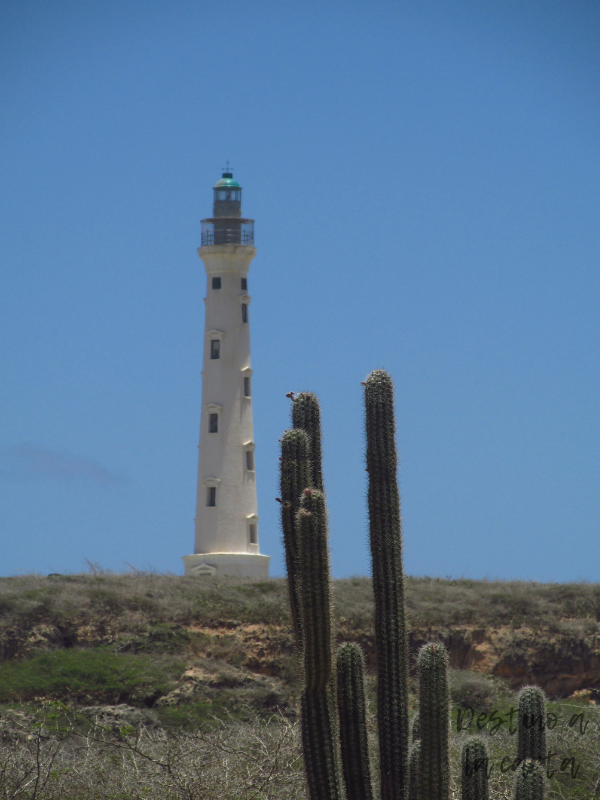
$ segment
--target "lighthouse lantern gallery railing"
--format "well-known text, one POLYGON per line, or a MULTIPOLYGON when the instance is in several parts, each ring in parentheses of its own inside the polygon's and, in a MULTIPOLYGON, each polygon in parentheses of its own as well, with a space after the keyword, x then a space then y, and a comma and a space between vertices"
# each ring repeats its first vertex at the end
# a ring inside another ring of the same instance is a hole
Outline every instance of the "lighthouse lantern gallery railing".
POLYGON ((216 217, 201 220, 201 246, 233 244, 254 245, 254 220, 237 217, 216 217))

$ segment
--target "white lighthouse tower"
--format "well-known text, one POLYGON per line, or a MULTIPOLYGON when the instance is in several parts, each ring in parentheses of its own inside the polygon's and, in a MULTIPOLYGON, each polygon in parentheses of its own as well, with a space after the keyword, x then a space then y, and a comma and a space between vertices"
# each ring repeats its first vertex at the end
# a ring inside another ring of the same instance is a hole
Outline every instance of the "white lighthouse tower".
POLYGON ((227 170, 214 187, 213 217, 202 220, 202 238, 198 253, 204 264, 207 275, 202 383, 202 397, 194 554, 183 557, 186 575, 203 575, 241 577, 267 579, 270 557, 259 553, 258 525, 252 403, 252 372, 250 358, 248 272, 256 251, 254 244, 254 221, 241 216, 241 187, 227 170))

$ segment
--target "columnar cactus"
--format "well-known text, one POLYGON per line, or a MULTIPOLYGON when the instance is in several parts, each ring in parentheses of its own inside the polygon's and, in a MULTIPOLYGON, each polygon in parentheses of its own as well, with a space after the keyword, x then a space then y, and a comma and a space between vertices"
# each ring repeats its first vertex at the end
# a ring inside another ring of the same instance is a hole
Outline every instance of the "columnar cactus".
POLYGON ((370 539, 373 567, 373 584, 375 599, 375 634, 378 664, 378 720, 382 800, 405 800, 408 780, 408 650, 406 635, 400 509, 400 503, 396 472, 397 468, 393 398, 393 385, 389 374, 381 369, 370 374, 365 383, 366 435, 366 464, 368 475, 368 498, 370 539))
POLYGON ((448 675, 448 655, 442 643, 425 644, 419 652, 417 661, 419 674, 419 705, 421 740, 420 769, 420 789, 423 800, 449 800, 449 698, 448 675))
POLYGON ((364 658, 360 646, 356 644, 343 644, 338 651, 336 664, 337 682, 337 700, 343 773, 346 790, 346 800, 372 800, 373 796, 369 761, 364 692, 364 658))
POLYGON ((489 800, 488 777, 489 759, 484 739, 473 737, 465 742, 462 749, 461 760, 461 800, 489 800))
POLYGON ((320 406, 315 394, 308 392, 302 392, 292 399, 292 423, 294 428, 305 430, 309 437, 309 456, 311 467, 310 480, 306 485, 323 491, 324 487, 323 482, 321 444, 320 406))
POLYGON ((327 692, 316 692, 306 689, 302 692, 301 703, 302 740, 305 768, 310 800, 341 800, 340 788, 336 755, 335 740, 330 704, 327 692))
POLYGON ((411 741, 414 743, 420 739, 420 719, 418 711, 417 711, 414 716, 411 723, 411 741))
POLYGON ((541 764, 535 760, 525 760, 519 767, 516 772, 514 789, 514 800, 545 800, 545 788, 546 784, 544 770, 541 764))
POLYGON ((319 490, 304 489, 297 517, 299 552, 301 614, 304 646, 303 652, 305 687, 302 698, 302 738, 310 800, 339 800, 340 794, 332 720, 328 691, 331 674, 331 627, 329 563, 326 509, 323 495, 319 490))
POLYGON ((410 725, 411 733, 411 746, 409 752, 408 771, 409 775, 408 780, 408 800, 421 800, 419 787, 420 775, 420 754, 421 750, 420 733, 420 718, 418 710, 414 715, 410 725))
POLYGON ((302 619, 304 634, 304 667, 306 687, 313 691, 323 691, 327 688, 331 674, 332 645, 331 640, 331 596, 327 534, 327 520, 324 496, 320 491, 313 489, 305 489, 301 498, 301 507, 297 516, 301 581, 300 588, 302 619))
POLYGON ((300 495, 310 485, 309 440, 307 433, 302 428, 285 431, 281 439, 280 484, 281 521, 284 543, 292 622, 298 654, 302 652, 302 631, 300 609, 299 587, 300 573, 298 567, 298 543, 296 529, 296 518, 300 505, 300 495))
POLYGON ((546 756, 546 698, 542 689, 534 686, 527 686, 522 689, 518 696, 518 759, 531 759, 542 761, 546 756))
POLYGON ((419 739, 413 739, 409 754, 409 768, 408 791, 408 800, 422 800, 420 790, 420 763, 421 743, 419 739))

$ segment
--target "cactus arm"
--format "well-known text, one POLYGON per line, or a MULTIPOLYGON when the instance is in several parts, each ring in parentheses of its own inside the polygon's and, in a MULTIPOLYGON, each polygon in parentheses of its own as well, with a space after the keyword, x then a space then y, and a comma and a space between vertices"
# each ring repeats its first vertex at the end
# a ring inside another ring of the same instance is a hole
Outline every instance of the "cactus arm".
POLYGON ((343 644, 338 651, 336 663, 337 687, 337 700, 343 773, 346 790, 346 800, 373 800, 369 758, 365 708, 364 685, 364 658, 360 646, 356 644, 343 644))
POLYGON ((515 776, 514 791, 514 800, 545 800, 546 781, 544 770, 540 763, 534 760, 526 760, 518 768, 515 776))
POLYGON ((405 800, 408 780, 408 653, 405 618, 400 509, 400 502, 396 475, 397 465, 393 400, 393 386, 390 376, 381 369, 371 373, 365 382, 366 464, 369 477, 368 496, 370 540, 373 566, 373 584, 375 599, 375 633, 378 664, 378 719, 382 800, 405 800))
POLYGON ((307 688, 316 691, 326 691, 331 674, 331 596, 329 572, 329 558, 327 540, 327 524, 325 503, 323 494, 316 490, 306 489, 302 495, 301 506, 297 516, 297 526, 299 542, 299 558, 301 578, 300 584, 302 617, 302 624, 304 635, 304 660, 305 684, 307 688))
POLYGON ((542 761, 546 756, 546 698, 542 689, 534 686, 526 686, 519 692, 518 699, 518 759, 532 759, 542 761))
POLYGON ((489 800, 488 774, 489 766, 489 759, 485 742, 480 738, 474 737, 467 740, 463 746, 461 754, 461 800, 489 800))
POLYGON ((297 654, 302 653, 302 631, 300 605, 300 576, 298 560, 299 556, 296 526, 296 518, 300 505, 301 492, 309 485, 309 440, 304 430, 286 430, 281 438, 280 483, 281 518, 287 573, 291 616, 297 654))
POLYGON ((306 485, 324 491, 322 467, 320 408, 317 396, 309 392, 302 392, 295 397, 292 402, 292 423, 294 428, 305 430, 308 435, 310 447, 309 454, 311 466, 311 479, 306 485))
POLYGON ((408 793, 408 800, 421 800, 420 785, 420 759, 421 743, 419 739, 416 739, 411 746, 409 754, 409 770, 408 793))
POLYGON ((420 786, 423 798, 427 800, 448 800, 449 796, 449 699, 448 676, 448 657, 443 643, 426 644, 420 649, 417 660, 419 673, 419 708, 421 735, 420 786))
POLYGON ((341 800, 334 735, 332 727, 331 709, 327 692, 316 692, 306 688, 302 693, 301 708, 302 745, 310 800, 341 800))
POLYGON ((300 594, 302 625, 304 640, 304 665, 305 687, 302 697, 302 736, 305 766, 310 800, 340 800, 340 787, 337 764, 337 754, 328 691, 331 674, 331 598, 326 510, 323 494, 318 490, 304 489, 296 522, 299 547, 300 594))

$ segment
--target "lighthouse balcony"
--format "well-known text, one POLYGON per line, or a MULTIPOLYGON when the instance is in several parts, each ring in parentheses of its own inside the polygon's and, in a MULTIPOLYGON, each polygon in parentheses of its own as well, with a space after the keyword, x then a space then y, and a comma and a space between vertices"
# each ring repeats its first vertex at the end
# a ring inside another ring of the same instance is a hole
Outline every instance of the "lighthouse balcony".
POLYGON ((236 244, 247 245, 254 245, 254 220, 237 217, 216 217, 204 219, 201 222, 202 229, 201 234, 201 246, 224 245, 236 244))

